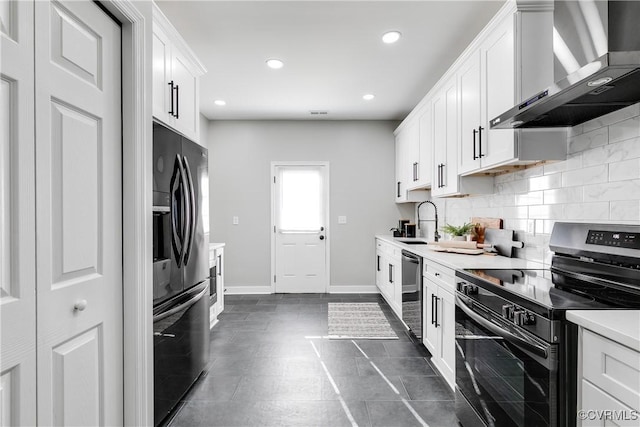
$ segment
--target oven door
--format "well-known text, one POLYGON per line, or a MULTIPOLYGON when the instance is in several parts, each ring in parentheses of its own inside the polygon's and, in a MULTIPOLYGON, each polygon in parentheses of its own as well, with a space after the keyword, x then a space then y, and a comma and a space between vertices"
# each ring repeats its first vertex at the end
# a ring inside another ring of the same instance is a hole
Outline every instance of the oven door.
POLYGON ((557 345, 547 343, 521 329, 462 294, 458 292, 456 296, 456 414, 464 427, 480 425, 505 427, 556 426, 558 421, 557 345))

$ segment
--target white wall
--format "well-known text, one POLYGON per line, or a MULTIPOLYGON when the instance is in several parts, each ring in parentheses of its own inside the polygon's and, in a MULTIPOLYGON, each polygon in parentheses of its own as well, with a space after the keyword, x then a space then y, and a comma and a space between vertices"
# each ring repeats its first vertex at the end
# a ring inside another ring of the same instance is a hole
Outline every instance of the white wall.
POLYGON ((329 239, 331 259, 330 283, 332 287, 343 287, 332 291, 375 291, 374 262, 374 234, 388 234, 400 217, 410 217, 412 206, 398 207, 393 203, 394 181, 394 142, 393 131, 398 123, 391 121, 209 121, 207 137, 209 152, 211 241, 225 242, 225 284, 227 288, 242 286, 263 287, 266 292, 270 290, 271 264, 270 244, 271 234, 271 161, 330 161, 330 210, 329 239), (337 225, 337 215, 347 216, 348 222, 344 225, 337 225), (239 216, 239 225, 232 225, 232 216, 239 216))
MULTIPOLYGON (((570 129, 568 141, 568 159, 561 162, 551 162, 515 172, 497 176, 493 195, 434 200, 443 214, 441 224, 448 223, 459 225, 473 217, 498 217, 504 219, 504 228, 517 230, 519 239, 525 241, 525 248, 517 251, 517 257, 548 263, 551 255, 548 248, 550 233, 556 221, 640 224, 640 103, 626 108, 570 129), (535 233, 529 233, 529 225, 534 227, 535 233)), ((432 218, 433 213, 429 206, 423 205, 420 218, 432 218)), ((431 224, 427 224, 429 238, 433 230, 431 224)))

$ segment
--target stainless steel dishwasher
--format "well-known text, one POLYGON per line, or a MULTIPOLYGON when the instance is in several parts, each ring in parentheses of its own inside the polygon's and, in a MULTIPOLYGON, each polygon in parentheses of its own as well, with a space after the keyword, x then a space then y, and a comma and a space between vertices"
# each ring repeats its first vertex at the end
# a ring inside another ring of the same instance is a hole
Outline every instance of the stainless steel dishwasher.
POLYGON ((403 249, 402 254, 402 319, 405 324, 413 335, 421 342, 422 336, 422 257, 416 255, 403 249))

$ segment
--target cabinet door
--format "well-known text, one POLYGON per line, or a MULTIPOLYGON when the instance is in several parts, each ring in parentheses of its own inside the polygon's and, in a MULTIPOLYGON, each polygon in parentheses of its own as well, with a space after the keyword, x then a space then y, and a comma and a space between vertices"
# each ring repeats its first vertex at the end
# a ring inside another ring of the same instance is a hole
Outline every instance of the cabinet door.
POLYGON ((478 148, 478 143, 479 137, 478 133, 481 122, 481 82, 480 49, 471 55, 464 63, 461 68, 458 79, 460 98, 460 133, 459 156, 459 173, 463 174, 480 168, 480 154, 478 148))
POLYGON ((397 315, 401 320, 402 316, 402 282, 401 261, 400 259, 392 258, 390 262, 392 266, 392 289, 390 289, 390 292, 393 297, 393 301, 395 306, 395 310, 397 315))
POLYGON ((426 187, 431 185, 433 161, 433 141, 432 110, 431 103, 428 101, 427 106, 419 120, 419 156, 417 168, 417 182, 419 187, 426 187))
POLYGON ((153 30, 152 55, 153 55, 152 68, 152 95, 153 115, 168 124, 172 123, 173 117, 168 113, 171 109, 171 87, 169 84, 172 79, 171 60, 171 44, 167 36, 159 27, 154 25, 153 30))
POLYGON ((515 141, 516 136, 514 130, 490 130, 489 121, 511 108, 516 103, 515 90, 515 59, 513 17, 509 17, 498 27, 490 35, 481 49, 483 54, 483 69, 485 73, 483 81, 486 86, 483 91, 484 95, 484 109, 486 115, 483 119, 480 153, 482 157, 482 167, 484 168, 511 160, 518 156, 515 141))
POLYGON ((401 202, 406 201, 406 183, 404 180, 404 158, 406 150, 406 139, 403 132, 396 135, 395 144, 395 175, 396 179, 395 186, 395 202, 401 202))
POLYGON ((438 338, 439 349, 438 353, 439 359, 439 367, 444 377, 453 389, 455 382, 455 300, 453 294, 440 287, 438 290, 438 315, 439 319, 438 338))
POLYGON ((444 192, 442 186, 442 175, 441 177, 442 166, 446 161, 446 99, 444 89, 435 95, 432 106, 433 112, 433 159, 432 182, 432 195, 439 195, 444 192))
POLYGON ((438 330, 435 325, 436 299, 438 295, 438 286, 427 277, 423 277, 423 343, 434 358, 438 357, 437 353, 438 343, 438 330))
POLYGON ((199 121, 197 99, 197 79, 189 70, 188 64, 184 56, 178 51, 174 49, 172 61, 172 73, 174 81, 176 85, 175 98, 175 102, 176 128, 190 138, 194 140, 198 140, 198 125, 199 121))

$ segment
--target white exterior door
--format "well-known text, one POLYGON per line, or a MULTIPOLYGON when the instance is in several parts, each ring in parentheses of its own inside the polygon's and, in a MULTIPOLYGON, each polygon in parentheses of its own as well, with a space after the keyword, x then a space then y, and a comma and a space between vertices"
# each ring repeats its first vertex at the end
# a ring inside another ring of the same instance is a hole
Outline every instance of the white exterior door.
POLYGON ((36 359, 35 232, 34 164, 34 130, 33 107, 34 85, 33 28, 33 2, 11 1, 1 1, 0 6, 1 59, 0 98, 0 362, 0 426, 36 425, 36 359))
POLYGON ((275 293, 320 293, 328 291, 327 247, 328 197, 329 192, 328 171, 329 167, 327 163, 318 162, 305 164, 273 164, 274 180, 273 202, 274 262, 274 275, 275 293))
POLYGON ((37 328, 38 425, 123 425, 122 228, 122 175, 120 27, 93 2, 35 2, 36 138, 37 328))

